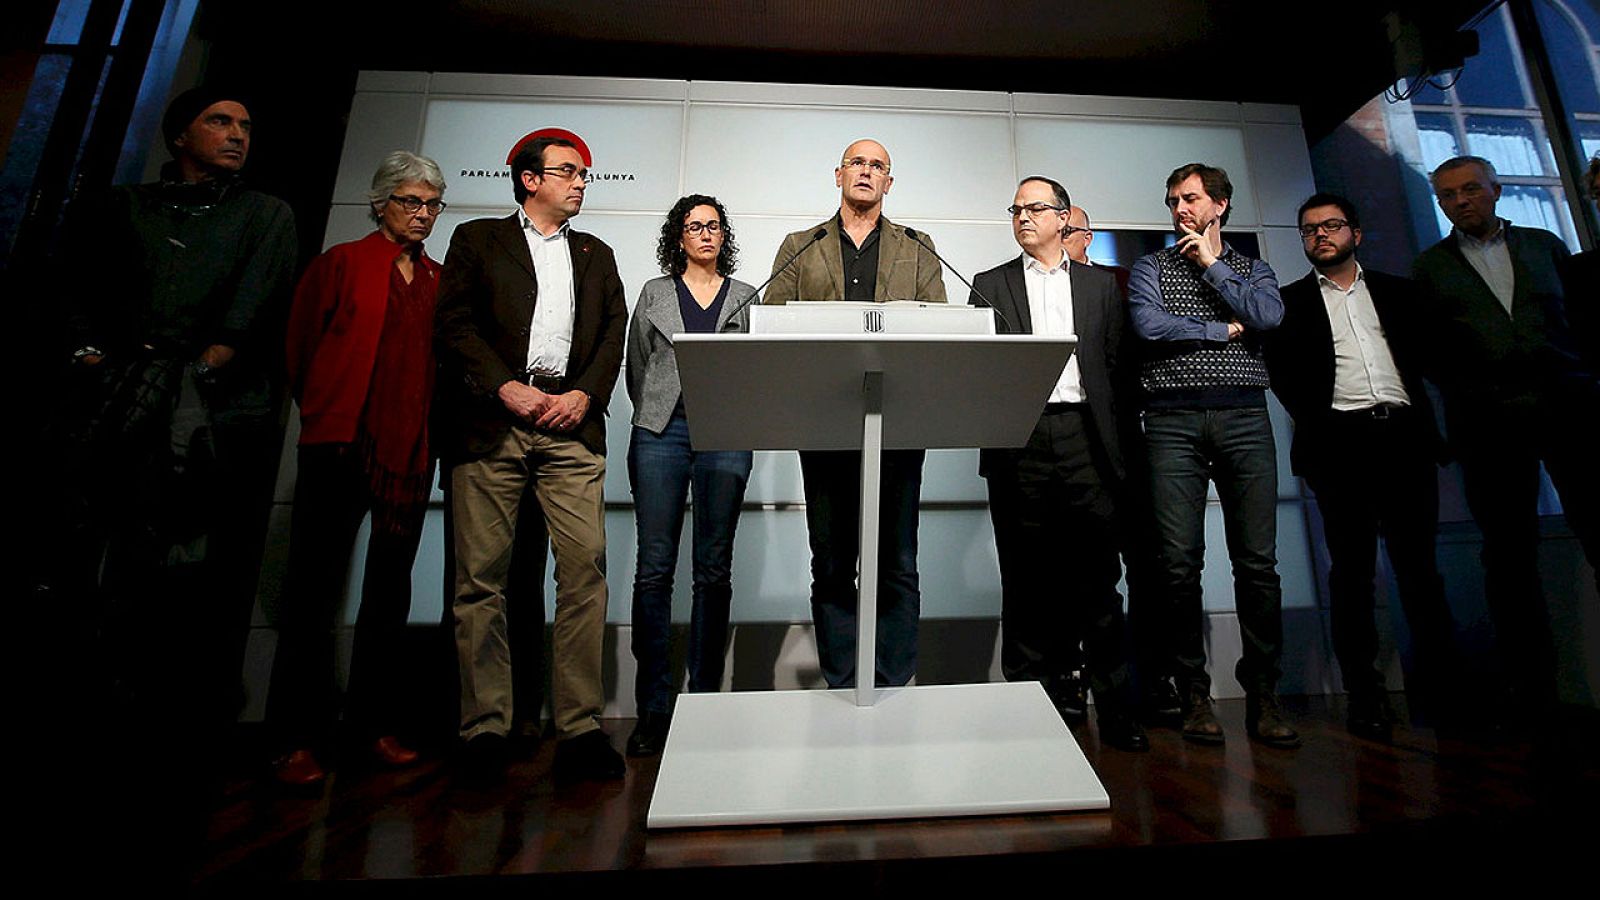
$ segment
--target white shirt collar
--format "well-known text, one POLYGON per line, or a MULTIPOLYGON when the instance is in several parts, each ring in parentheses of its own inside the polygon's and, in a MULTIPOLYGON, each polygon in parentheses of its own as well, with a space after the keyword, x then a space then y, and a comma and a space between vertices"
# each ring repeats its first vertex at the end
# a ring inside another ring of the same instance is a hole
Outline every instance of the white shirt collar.
POLYGON ((531 233, 542 240, 554 240, 559 237, 563 239, 570 228, 570 219, 562 222, 556 231, 547 237, 539 232, 537 228, 520 205, 516 209, 520 225, 523 230, 531 233))
POLYGON ((1480 240, 1469 235, 1457 228, 1453 229, 1460 243, 1466 246, 1478 249, 1485 249, 1505 242, 1506 230, 1509 223, 1506 219, 1497 219, 1497 227, 1494 233, 1488 237, 1480 240))
POLYGON ((1356 276, 1353 280, 1349 289, 1342 288, 1320 271, 1315 269, 1313 270, 1316 274, 1319 286, 1327 286, 1342 291, 1353 290, 1355 286, 1364 280, 1364 271, 1358 260, 1356 263, 1356 276))
POLYGON ((1027 259, 1025 269, 1042 274, 1050 274, 1057 271, 1067 271, 1071 262, 1070 257, 1063 253, 1060 263, 1053 267, 1048 268, 1036 258, 1025 252, 1023 256, 1027 259))

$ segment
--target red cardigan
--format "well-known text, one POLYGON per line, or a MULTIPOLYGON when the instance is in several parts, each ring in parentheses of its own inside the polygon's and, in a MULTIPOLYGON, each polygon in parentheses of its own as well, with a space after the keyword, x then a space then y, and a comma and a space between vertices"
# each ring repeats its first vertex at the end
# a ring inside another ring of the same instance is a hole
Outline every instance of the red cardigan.
MULTIPOLYGON (((336 245, 312 261, 299 284, 290 314, 286 344, 286 361, 290 386, 301 412, 301 444, 353 442, 368 391, 387 307, 391 271, 400 248, 378 230, 359 240, 336 245)), ((439 266, 423 252, 417 256, 417 276, 425 276, 426 290, 436 291, 439 266)), ((431 372, 435 363, 431 353, 421 363, 431 372)))

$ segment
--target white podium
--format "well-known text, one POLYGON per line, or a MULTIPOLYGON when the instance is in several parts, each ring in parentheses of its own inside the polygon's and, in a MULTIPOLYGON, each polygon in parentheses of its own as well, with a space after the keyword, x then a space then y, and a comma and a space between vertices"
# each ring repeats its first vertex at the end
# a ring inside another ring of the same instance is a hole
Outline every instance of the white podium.
POLYGON ((881 457, 883 449, 1021 446, 1026 442, 1075 344, 1074 339, 994 334, 989 310, 947 306, 824 303, 755 308, 751 334, 681 334, 675 340, 681 382, 696 449, 859 449, 863 452, 856 688, 842 690, 682 694, 675 710, 647 820, 649 828, 1105 809, 1110 798, 1038 683, 873 688, 881 457))

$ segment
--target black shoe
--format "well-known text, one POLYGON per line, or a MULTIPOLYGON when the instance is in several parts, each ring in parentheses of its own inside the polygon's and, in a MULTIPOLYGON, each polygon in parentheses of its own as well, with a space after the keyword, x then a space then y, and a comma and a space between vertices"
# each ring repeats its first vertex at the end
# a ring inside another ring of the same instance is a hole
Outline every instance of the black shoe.
POLYGON ((1392 716, 1386 696, 1380 693, 1351 693, 1348 699, 1348 709, 1347 726, 1349 731, 1358 737, 1383 743, 1390 743, 1392 739, 1392 716))
POLYGON ((592 781, 620 779, 625 776, 626 768, 623 757, 612 748, 604 731, 597 728, 573 738, 560 741, 555 749, 554 773, 557 778, 570 781, 592 781))
POLYGON ((1062 678, 1051 692, 1051 699, 1064 722, 1070 726, 1082 724, 1086 721, 1088 704, 1087 691, 1084 681, 1077 673, 1062 678))
POLYGON ((1214 713, 1213 701, 1209 694, 1209 688, 1198 684, 1190 687, 1182 721, 1182 735, 1185 740, 1196 743, 1214 745, 1223 744, 1225 739, 1224 733, 1214 713))
POLYGON ((1184 710, 1184 703, 1171 679, 1162 676, 1145 686, 1144 711, 1147 718, 1151 721, 1165 723, 1175 723, 1183 718, 1184 710))
POLYGON ((1127 752, 1148 752, 1151 746, 1144 729, 1133 717, 1117 713, 1101 712, 1098 717, 1098 724, 1100 739, 1102 743, 1127 752))
POLYGON ((659 755, 664 748, 670 727, 670 714, 666 713, 647 711, 641 714, 626 744, 626 752, 629 757, 645 757, 659 755))
POLYGON ((1291 749, 1299 747, 1301 742, 1298 734, 1283 717, 1275 693, 1264 692, 1247 696, 1246 725, 1248 735, 1256 741, 1278 748, 1291 749))
POLYGON ((508 763, 508 741, 505 735, 485 731, 468 739, 462 747, 459 757, 460 775, 472 784, 490 784, 503 777, 508 763))

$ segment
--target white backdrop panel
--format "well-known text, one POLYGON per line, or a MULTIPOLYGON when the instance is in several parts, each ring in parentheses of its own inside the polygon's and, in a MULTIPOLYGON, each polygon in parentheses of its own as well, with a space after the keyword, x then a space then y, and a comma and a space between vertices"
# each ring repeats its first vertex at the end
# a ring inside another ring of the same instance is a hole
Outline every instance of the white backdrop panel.
MULTIPOLYGON (((1284 227, 1268 227, 1261 234, 1262 257, 1272 266, 1281 286, 1296 281, 1310 272, 1310 266, 1304 255, 1302 241, 1296 229, 1284 227)), ((1303 201, 1304 196, 1294 206, 1303 201)))
POLYGON ((544 127, 561 127, 581 136, 594 155, 592 170, 597 178, 588 185, 584 207, 589 210, 665 210, 677 196, 683 113, 683 103, 643 101, 578 101, 503 99, 463 100, 435 99, 428 104, 420 152, 439 161, 451 186, 451 201, 457 205, 503 207, 513 202, 506 160, 511 149, 524 135, 544 127), (461 176, 462 170, 492 172, 494 176, 461 176))
MULTIPOLYGON (((336 205, 331 207, 325 231, 323 250, 330 248, 336 244, 356 240, 366 235, 376 228, 376 224, 371 218, 369 208, 363 205, 336 205)), ((425 245, 429 255, 436 259, 443 253, 446 243, 435 237, 428 239, 425 245)))
POLYGON ((1299 124, 1271 124, 1251 123, 1244 126, 1244 134, 1254 173, 1261 222, 1268 225, 1297 226, 1296 213, 1299 204, 1315 191, 1305 134, 1299 124))
POLYGON ((348 131, 336 179, 333 203, 365 203, 373 174, 384 156, 396 149, 415 151, 420 123, 424 113, 425 99, 421 93, 359 93, 354 96, 350 113, 351 126, 348 131))
MULTIPOLYGON (((929 235, 938 251, 970 281, 978 273, 1010 260, 1020 254, 1004 211, 1014 198, 1015 184, 1010 184, 1002 193, 984 198, 987 214, 979 217, 995 220, 988 223, 967 223, 910 221, 906 222, 929 235)), ((943 275, 948 302, 966 304, 971 290, 946 266, 943 275)))
POLYGON ((1166 228, 1171 226, 1163 202, 1165 179, 1173 169, 1190 162, 1204 162, 1226 168, 1234 187, 1234 208, 1229 224, 1237 227, 1256 225, 1256 212, 1243 138, 1238 126, 1106 121, 1019 115, 1016 120, 1017 161, 1022 175, 1045 174, 1064 182, 1076 204, 1088 209, 1097 221, 1166 228))
POLYGON ((735 105, 699 105, 692 107, 684 182, 686 190, 714 193, 732 208, 800 216, 813 221, 828 217, 839 208, 839 191, 832 174, 848 144, 862 137, 880 140, 892 156, 894 182, 884 208, 891 219, 993 218, 993 197, 1010 197, 1014 186, 1008 118, 1000 114, 904 112, 879 109, 766 108, 735 105))

